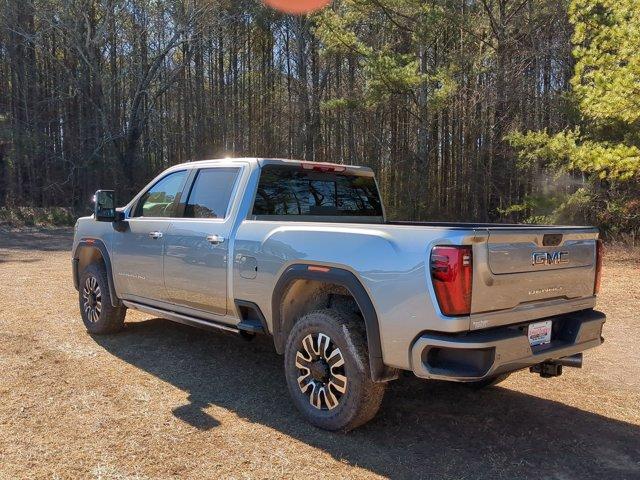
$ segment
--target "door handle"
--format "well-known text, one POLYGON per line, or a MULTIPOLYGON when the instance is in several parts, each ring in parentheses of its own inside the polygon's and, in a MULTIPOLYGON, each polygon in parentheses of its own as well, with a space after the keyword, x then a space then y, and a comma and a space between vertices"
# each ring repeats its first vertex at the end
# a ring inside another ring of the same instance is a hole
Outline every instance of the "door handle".
POLYGON ((153 232, 149 232, 149 237, 151 237, 153 239, 158 239, 163 237, 163 233, 158 231, 151 231, 153 232))
POLYGON ((225 239, 222 236, 213 234, 214 235, 208 235, 206 238, 207 241, 213 245, 216 245, 224 242, 225 239))

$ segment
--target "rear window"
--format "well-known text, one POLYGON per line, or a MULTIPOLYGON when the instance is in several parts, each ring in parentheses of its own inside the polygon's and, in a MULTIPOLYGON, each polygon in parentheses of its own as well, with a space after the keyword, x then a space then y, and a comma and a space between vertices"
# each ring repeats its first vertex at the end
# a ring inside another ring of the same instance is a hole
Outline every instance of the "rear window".
POLYGON ((297 166, 266 165, 262 170, 253 209, 253 215, 258 218, 267 216, 274 217, 282 216, 345 217, 383 217, 382 208, 374 177, 359 176, 337 173, 305 170, 297 166))

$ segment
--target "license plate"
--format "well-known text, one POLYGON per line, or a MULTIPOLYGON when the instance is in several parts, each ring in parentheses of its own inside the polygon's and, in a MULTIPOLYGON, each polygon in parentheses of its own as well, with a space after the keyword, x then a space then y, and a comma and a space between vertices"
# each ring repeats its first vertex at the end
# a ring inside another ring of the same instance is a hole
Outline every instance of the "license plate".
POLYGON ((552 320, 546 321, 533 323, 528 326, 528 338, 531 346, 543 345, 551 342, 552 320))

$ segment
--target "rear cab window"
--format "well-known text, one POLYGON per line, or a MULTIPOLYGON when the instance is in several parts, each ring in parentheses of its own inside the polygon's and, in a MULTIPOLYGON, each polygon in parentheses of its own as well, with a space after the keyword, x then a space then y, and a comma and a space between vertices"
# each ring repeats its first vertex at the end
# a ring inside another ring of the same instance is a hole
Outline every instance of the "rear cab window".
POLYGON ((255 197, 251 218, 255 220, 312 221, 381 223, 384 219, 381 200, 374 177, 367 175, 359 175, 349 172, 317 171, 305 168, 301 165, 265 165, 262 169, 255 197))

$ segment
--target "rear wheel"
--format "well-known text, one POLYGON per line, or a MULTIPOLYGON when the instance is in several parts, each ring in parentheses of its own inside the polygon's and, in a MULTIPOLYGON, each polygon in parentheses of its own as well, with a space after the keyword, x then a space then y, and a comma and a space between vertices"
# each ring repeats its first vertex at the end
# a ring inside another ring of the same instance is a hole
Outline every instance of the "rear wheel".
POLYGON ((80 310, 83 322, 90 333, 97 334, 101 334, 114 333, 122 329, 126 312, 126 307, 115 307, 111 304, 111 300, 106 271, 102 265, 93 263, 84 270, 80 277, 79 302, 80 310))
POLYGON ((285 351, 285 372, 289 390, 295 405, 309 422, 323 429, 348 431, 365 423, 374 417, 380 406, 386 387, 386 383, 374 383, 371 379, 365 330, 362 320, 355 315, 338 310, 317 310, 304 315, 294 326, 289 336, 285 351))

